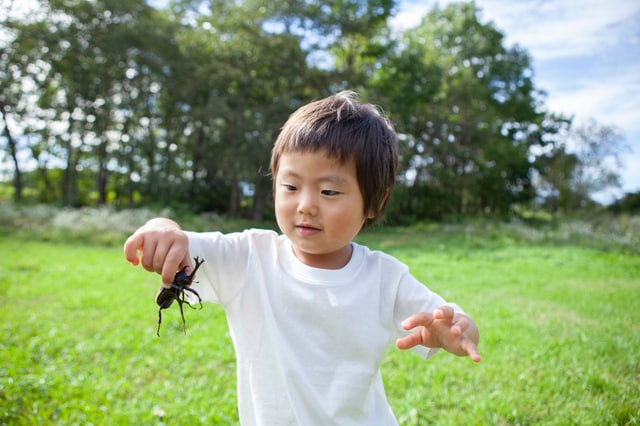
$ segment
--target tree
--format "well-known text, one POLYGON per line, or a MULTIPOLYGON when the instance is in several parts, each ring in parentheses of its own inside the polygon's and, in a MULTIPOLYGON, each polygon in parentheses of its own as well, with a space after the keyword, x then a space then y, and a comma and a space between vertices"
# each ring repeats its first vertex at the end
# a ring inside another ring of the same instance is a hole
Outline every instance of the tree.
MULTIPOLYGON (((119 193, 126 192, 132 202, 133 192, 130 179, 120 179, 121 173, 142 175, 144 167, 138 156, 138 144, 144 145, 143 152, 156 152, 151 147, 156 140, 146 143, 144 137, 154 138, 156 131, 153 126, 158 123, 156 97, 166 75, 166 57, 174 53, 170 24, 142 0, 131 2, 115 0, 90 1, 44 0, 40 2, 39 15, 29 20, 18 20, 7 23, 14 37, 9 46, 17 46, 11 57, 14 69, 14 86, 27 79, 29 83, 21 87, 33 87, 27 97, 33 99, 22 117, 22 127, 29 136, 33 156, 39 165, 41 156, 47 165, 40 168, 46 187, 51 186, 47 174, 50 167, 64 167, 59 191, 61 204, 75 206, 94 201, 102 205, 108 201, 110 190, 119 193), (80 172, 93 175, 94 187, 78 192, 78 177, 80 172), (132 154, 127 160, 122 160, 123 152, 132 154), (28 122, 47 123, 35 127, 28 122)), ((159 181, 152 174, 150 182, 159 181)), ((158 159, 152 154, 152 164, 158 159)))
POLYGON ((78 174, 80 170, 92 170, 96 177, 96 187, 99 203, 105 203, 107 196, 108 170, 111 160, 111 153, 117 146, 108 136, 113 129, 115 106, 119 98, 117 91, 128 67, 128 56, 134 47, 130 43, 133 34, 131 30, 144 14, 151 10, 142 0, 135 2, 122 2, 115 0, 73 2, 65 0, 40 1, 40 19, 10 23, 15 33, 13 44, 20 46, 14 57, 22 65, 21 72, 30 78, 37 88, 37 108, 31 107, 31 114, 44 116, 47 123, 56 122, 56 127, 65 129, 54 134, 46 128, 32 129, 42 147, 39 152, 47 151, 64 163, 64 172, 61 186, 62 204, 76 206, 86 202, 78 197, 78 174))
POLYGON ((568 143, 570 149, 574 152, 580 161, 573 174, 574 186, 573 190, 577 198, 590 198, 598 192, 609 189, 619 189, 621 185, 620 171, 622 167, 622 154, 628 150, 621 130, 614 126, 600 125, 595 119, 590 119, 575 128, 568 143))
MULTIPOLYGON (((23 199, 23 179, 21 166, 18 157, 18 135, 14 134, 11 128, 11 122, 20 122, 20 116, 19 105, 23 104, 25 92, 22 69, 18 60, 20 54, 20 46, 16 43, 9 41, 0 47, 0 114, 2 129, 1 135, 6 142, 7 152, 13 165, 14 173, 13 183, 14 189, 14 200, 20 203, 23 199)), ((13 22, 12 3, 10 3, 2 15, 0 23, 0 28, 4 28, 9 39, 12 35, 11 27, 13 22)))
POLYGON ((592 202, 592 197, 597 193, 604 190, 620 188, 621 155, 627 150, 621 131, 615 127, 611 126, 601 125, 593 119, 589 119, 585 123, 564 129, 561 137, 549 145, 549 149, 537 159, 536 166, 540 173, 540 186, 547 205, 553 210, 558 210, 566 212, 582 208, 592 202))
MULTIPOLYGON (((164 9, 150 8, 144 0, 40 0, 38 12, 26 19, 2 21, 4 38, 0 39, 0 98, 3 147, 16 170, 14 187, 35 187, 39 201, 57 201, 63 205, 108 204, 127 206, 152 203, 263 218, 271 201, 270 182, 266 174, 271 147, 284 120, 301 104, 347 87, 362 93, 363 98, 382 105, 398 129, 400 161, 397 191, 389 210, 412 220, 482 214, 507 215, 514 205, 532 202, 537 188, 567 209, 578 198, 615 183, 615 176, 601 168, 598 159, 611 158, 587 139, 599 132, 594 128, 572 134, 583 143, 565 141, 565 120, 544 111, 544 94, 534 88, 529 54, 518 47, 504 47, 504 35, 490 24, 480 23, 475 3, 455 4, 431 10, 417 27, 394 35, 386 22, 396 9, 396 0, 324 0, 244 0, 174 0, 164 9), (25 155, 38 170, 22 174, 25 155), (584 152, 575 149, 579 146, 591 147, 584 152)), ((598 138, 615 142, 615 133, 600 132, 598 138)))
POLYGON ((623 197, 612 204, 609 208, 609 210, 616 213, 640 214, 640 192, 635 192, 633 193, 626 193, 623 197))
POLYGON ((261 171, 266 171, 271 147, 277 131, 293 108, 316 91, 310 88, 319 80, 317 70, 307 65, 307 54, 301 47, 301 37, 283 28, 275 28, 267 24, 274 19, 273 2, 267 7, 258 7, 252 2, 240 3, 222 0, 211 3, 211 9, 201 9, 197 2, 183 2, 180 7, 174 7, 175 19, 184 24, 177 40, 181 56, 169 81, 170 89, 164 93, 160 104, 167 117, 166 127, 187 157, 185 165, 190 169, 188 191, 190 201, 195 203, 199 209, 223 211, 236 216, 241 211, 259 217, 263 215, 270 196, 269 185, 261 171), (196 14, 190 12, 195 8, 200 11, 196 14))
POLYGON ((17 155, 17 143, 10 130, 8 117, 11 111, 10 107, 4 100, 0 100, 0 115, 4 128, 3 134, 6 139, 9 153, 14 166, 14 199, 17 203, 22 201, 22 191, 23 187, 22 182, 22 174, 17 155))
POLYGON ((419 26, 404 33, 395 50, 378 67, 372 81, 377 95, 383 99, 402 136, 401 162, 405 184, 416 187, 425 186, 431 199, 428 204, 439 206, 430 213, 428 208, 421 213, 423 217, 440 218, 444 216, 486 213, 506 214, 515 202, 528 202, 533 196, 530 174, 529 149, 540 135, 538 123, 543 119, 536 107, 537 92, 533 86, 530 60, 527 53, 517 47, 507 49, 503 45, 503 35, 490 24, 480 24, 475 3, 449 5, 444 9, 436 8, 425 17, 419 26))

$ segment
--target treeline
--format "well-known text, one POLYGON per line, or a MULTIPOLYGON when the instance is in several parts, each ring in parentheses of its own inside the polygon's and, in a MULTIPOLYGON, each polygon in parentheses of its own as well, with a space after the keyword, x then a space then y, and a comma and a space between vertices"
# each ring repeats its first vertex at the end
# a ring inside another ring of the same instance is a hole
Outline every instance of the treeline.
POLYGON ((504 35, 490 23, 480 22, 481 11, 472 3, 461 3, 431 10, 417 27, 400 31, 389 26, 398 2, 387 0, 174 1, 159 9, 141 0, 42 0, 27 15, 11 10, 0 11, 0 136, 7 193, 19 202, 52 203, 65 206, 106 205, 124 208, 153 204, 260 219, 271 212, 271 184, 267 169, 272 142, 290 113, 304 103, 344 89, 356 90, 363 99, 382 106, 400 133, 400 179, 387 216, 394 222, 483 214, 502 215, 535 204, 551 210, 571 210, 588 204, 590 194, 620 184, 616 163, 623 141, 617 129, 592 123, 577 129, 570 118, 546 110, 544 92, 535 87, 531 58, 520 46, 505 46, 504 35))

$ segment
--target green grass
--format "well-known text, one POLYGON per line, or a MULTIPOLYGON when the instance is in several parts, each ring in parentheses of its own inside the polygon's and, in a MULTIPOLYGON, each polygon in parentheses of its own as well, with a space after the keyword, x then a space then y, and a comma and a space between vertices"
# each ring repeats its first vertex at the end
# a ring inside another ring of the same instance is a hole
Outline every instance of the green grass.
POLYGON ((640 258, 579 247, 531 246, 490 244, 484 247, 465 247, 457 244, 433 249, 426 255, 414 246, 387 249, 411 265, 415 274, 447 298, 459 301, 481 327, 483 363, 475 365, 442 354, 426 367, 396 352, 389 359, 394 371, 387 375, 391 400, 406 424, 508 424, 531 425, 536 424, 575 425, 636 424, 640 421, 640 372, 638 352, 640 346, 640 258))
MULTIPOLYGON (((640 423, 640 255, 637 251, 603 247, 518 237, 518 233, 466 227, 423 226, 404 229, 382 228, 365 232, 359 239, 373 248, 383 249, 410 265, 412 273, 446 298, 457 302, 472 315, 480 327, 482 363, 441 353, 426 363, 411 353, 391 348, 382 368, 389 398, 402 425, 607 425, 640 423)), ((185 311, 188 336, 183 336, 177 307, 164 311, 162 337, 156 337, 157 310, 153 301, 160 278, 125 263, 119 246, 82 244, 76 240, 64 242, 41 241, 6 229, 0 235, 0 424, 137 424, 237 424, 234 355, 221 308, 207 303, 202 311, 185 311)))

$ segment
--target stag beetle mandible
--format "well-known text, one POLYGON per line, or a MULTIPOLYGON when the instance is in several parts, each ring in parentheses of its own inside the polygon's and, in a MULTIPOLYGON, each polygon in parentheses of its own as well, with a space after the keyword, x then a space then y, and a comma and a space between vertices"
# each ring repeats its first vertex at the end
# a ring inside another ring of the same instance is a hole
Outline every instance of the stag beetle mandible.
POLYGON ((194 259, 195 263, 195 267, 190 275, 186 273, 186 266, 176 273, 174 280, 168 288, 163 286, 156 297, 156 302, 159 306, 158 317, 158 323, 157 336, 160 336, 160 329, 162 318, 161 310, 171 307, 174 300, 178 302, 182 319, 183 330, 186 335, 186 325, 182 305, 184 302, 190 307, 195 309, 188 301, 184 291, 187 291, 193 294, 198 298, 199 308, 202 309, 202 300, 199 294, 194 290, 189 287, 193 281, 196 272, 200 266, 205 261, 196 256, 194 259))

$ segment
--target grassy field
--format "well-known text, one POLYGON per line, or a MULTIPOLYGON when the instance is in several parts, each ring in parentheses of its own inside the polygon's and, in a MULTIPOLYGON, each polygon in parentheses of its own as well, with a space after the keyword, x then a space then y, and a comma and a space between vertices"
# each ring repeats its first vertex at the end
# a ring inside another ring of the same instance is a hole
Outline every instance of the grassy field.
MULTIPOLYGON (((402 425, 623 425, 640 423, 640 253, 625 247, 554 241, 524 235, 532 230, 509 232, 478 226, 433 226, 406 228, 381 228, 361 234, 360 241, 393 254, 411 266, 412 273, 446 298, 461 304, 480 326, 482 362, 478 364, 442 352, 426 363, 412 354, 391 348, 382 368, 388 395, 402 425)), ((186 310, 188 336, 183 335, 177 307, 164 311, 162 337, 156 337, 157 310, 153 300, 160 281, 157 276, 126 264, 118 244, 84 244, 76 238, 42 240, 26 233, 4 228, 0 235, 0 424, 32 425, 41 424, 126 424, 147 425, 170 424, 237 424, 234 355, 221 308, 208 304, 200 311, 186 310)))

